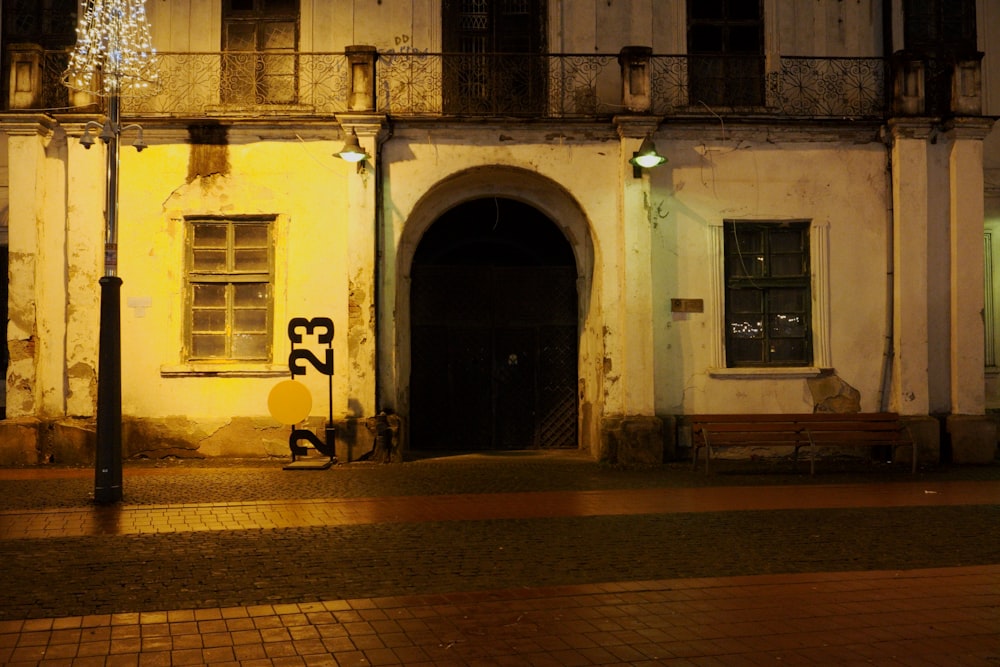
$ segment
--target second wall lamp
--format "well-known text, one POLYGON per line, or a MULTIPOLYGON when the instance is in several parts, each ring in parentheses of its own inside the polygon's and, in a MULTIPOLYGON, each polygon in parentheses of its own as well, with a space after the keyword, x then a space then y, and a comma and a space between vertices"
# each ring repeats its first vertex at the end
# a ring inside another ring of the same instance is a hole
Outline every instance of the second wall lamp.
POLYGON ((638 151, 634 152, 632 157, 629 161, 633 166, 633 174, 634 178, 641 178, 641 170, 644 169, 654 168, 667 162, 667 158, 659 154, 651 137, 647 135, 640 145, 638 151))
POLYGON ((356 132, 352 129, 350 135, 347 136, 343 148, 334 155, 348 162, 357 164, 360 172, 363 168, 363 163, 369 156, 367 152, 360 146, 356 132))

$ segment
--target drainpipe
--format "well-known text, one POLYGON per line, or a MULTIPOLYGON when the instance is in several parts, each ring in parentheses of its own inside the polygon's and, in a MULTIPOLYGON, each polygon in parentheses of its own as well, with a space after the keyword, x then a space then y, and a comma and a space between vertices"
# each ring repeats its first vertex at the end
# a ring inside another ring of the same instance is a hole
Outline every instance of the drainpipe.
MULTIPOLYGON (((879 409, 884 412, 888 410, 893 365, 894 347, 894 222, 892 136, 887 127, 883 126, 882 131, 886 140, 887 207, 886 236, 886 293, 885 336, 882 368, 879 389, 879 409)), ((883 57, 892 68, 896 61, 892 56, 894 45, 892 0, 882 0, 882 21, 883 57)), ((895 89, 895 79, 894 72, 889 72, 894 84, 885 86, 885 109, 895 109, 894 93, 895 89)))
MULTIPOLYGON (((376 318, 374 330, 375 346, 374 358, 375 362, 375 415, 382 413, 385 408, 381 392, 382 387, 381 374, 381 320, 382 314, 381 307, 383 300, 381 277, 383 274, 382 265, 385 255, 385 209, 383 201, 384 179, 382 147, 393 137, 393 125, 390 120, 387 124, 387 129, 376 137, 375 158, 375 252, 373 305, 376 318)), ((390 410, 394 410, 395 406, 390 404, 390 410)))
POLYGON ((894 218, 892 183, 893 168, 891 142, 891 134, 886 144, 887 150, 887 173, 888 177, 887 190, 888 198, 886 230, 887 234, 886 255, 886 309, 885 336, 882 369, 879 391, 879 407, 882 412, 888 411, 889 393, 893 366, 894 346, 894 218))

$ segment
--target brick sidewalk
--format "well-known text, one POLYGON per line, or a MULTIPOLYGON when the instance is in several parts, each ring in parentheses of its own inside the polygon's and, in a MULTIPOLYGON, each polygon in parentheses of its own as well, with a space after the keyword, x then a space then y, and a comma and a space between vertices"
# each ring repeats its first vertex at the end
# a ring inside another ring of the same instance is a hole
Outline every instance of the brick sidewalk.
MULTIPOLYGON (((228 502, 171 502, 0 511, 0 664, 102 665, 262 664, 417 665, 869 664, 1000 665, 1000 482, 950 480, 649 488, 647 473, 630 476, 570 461, 565 484, 592 488, 552 490, 564 466, 476 467, 490 493, 391 494, 420 488, 398 478, 402 470, 270 474, 265 470, 228 471, 127 470, 126 482, 142 494, 152 487, 169 502, 169 489, 189 491, 206 478, 273 481, 256 489, 257 499, 228 502), (313 498, 315 487, 359 475, 373 496, 313 498), (496 490, 530 485, 548 490, 496 490), (307 498, 290 498, 298 484, 307 498)), ((0 471, 0 494, 23 493, 25 477, 51 491, 88 474, 58 470, 0 471)), ((415 473, 450 490, 474 486, 469 467, 441 465, 415 473)))

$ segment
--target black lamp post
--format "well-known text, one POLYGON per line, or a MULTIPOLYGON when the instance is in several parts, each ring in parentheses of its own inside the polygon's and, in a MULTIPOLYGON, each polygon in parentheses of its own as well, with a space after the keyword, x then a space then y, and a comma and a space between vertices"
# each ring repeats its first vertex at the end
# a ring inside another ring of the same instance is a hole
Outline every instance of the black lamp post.
POLYGON ((100 280, 100 303, 95 475, 94 498, 96 503, 109 504, 122 501, 121 353, 120 296, 122 281, 117 275, 118 241, 119 140, 123 131, 135 129, 139 135, 134 145, 139 152, 146 147, 142 137, 142 128, 137 125, 122 126, 120 122, 120 103, 122 94, 149 94, 149 84, 155 82, 155 53, 150 44, 149 28, 145 18, 144 0, 88 0, 77 30, 78 37, 65 78, 67 86, 107 98, 107 119, 103 124, 93 121, 87 122, 80 142, 88 150, 95 142, 90 129, 100 129, 99 138, 106 144, 106 173, 104 275, 100 280))

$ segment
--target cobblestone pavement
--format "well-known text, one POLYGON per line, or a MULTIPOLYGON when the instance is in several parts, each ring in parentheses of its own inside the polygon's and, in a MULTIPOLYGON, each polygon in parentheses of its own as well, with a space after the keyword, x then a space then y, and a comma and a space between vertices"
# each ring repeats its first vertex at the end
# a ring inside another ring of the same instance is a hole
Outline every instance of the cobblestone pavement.
POLYGON ((67 468, 0 469, 0 664, 758 664, 783 659, 782 664, 1000 664, 1000 470, 997 466, 922 469, 916 476, 892 466, 832 465, 813 477, 767 464, 735 464, 710 477, 678 464, 629 471, 603 466, 571 452, 426 458, 397 465, 349 464, 322 471, 284 471, 281 461, 128 462, 124 471, 125 502, 111 509, 92 506, 93 471, 67 468), (285 630, 266 634, 267 623, 285 630))

